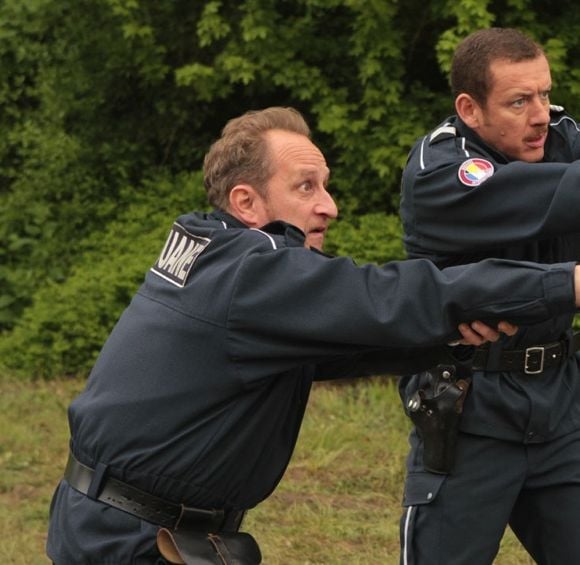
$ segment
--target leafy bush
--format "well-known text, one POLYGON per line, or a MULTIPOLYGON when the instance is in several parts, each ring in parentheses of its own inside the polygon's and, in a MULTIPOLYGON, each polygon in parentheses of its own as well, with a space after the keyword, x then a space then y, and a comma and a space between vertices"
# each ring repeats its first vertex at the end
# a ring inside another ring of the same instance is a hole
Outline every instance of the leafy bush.
POLYGON ((405 256, 402 240, 402 226, 398 216, 381 213, 374 213, 360 216, 351 220, 342 220, 331 225, 326 243, 326 251, 333 254, 351 256, 358 264, 371 263, 381 264, 393 260, 402 260, 405 256))
POLYGON ((180 174, 176 177, 159 176, 144 183, 140 190, 127 188, 134 197, 134 203, 114 222, 107 225, 103 233, 96 231, 82 243, 83 253, 68 278, 62 282, 51 281, 34 294, 32 307, 28 308, 13 331, 4 335, 0 342, 0 358, 5 366, 12 371, 40 377, 68 374, 87 374, 108 334, 161 249, 174 218, 187 210, 206 208, 206 194, 199 174, 180 174))

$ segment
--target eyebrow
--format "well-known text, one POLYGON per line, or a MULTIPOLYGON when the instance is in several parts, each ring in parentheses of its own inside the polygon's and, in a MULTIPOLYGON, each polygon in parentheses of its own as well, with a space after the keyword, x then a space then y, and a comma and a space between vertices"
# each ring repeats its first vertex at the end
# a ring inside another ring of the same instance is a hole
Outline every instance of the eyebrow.
POLYGON ((551 83, 547 85, 536 90, 537 89, 526 87, 518 87, 520 86, 511 87, 507 90, 512 92, 519 93, 526 95, 531 93, 532 94, 538 91, 542 92, 553 89, 552 88, 552 83, 551 83))
MULTIPOLYGON (((304 166, 296 170, 298 175, 309 175, 318 174, 320 170, 318 167, 314 166, 304 166)), ((330 170, 328 167, 324 167, 324 176, 329 177, 330 175, 330 170)))

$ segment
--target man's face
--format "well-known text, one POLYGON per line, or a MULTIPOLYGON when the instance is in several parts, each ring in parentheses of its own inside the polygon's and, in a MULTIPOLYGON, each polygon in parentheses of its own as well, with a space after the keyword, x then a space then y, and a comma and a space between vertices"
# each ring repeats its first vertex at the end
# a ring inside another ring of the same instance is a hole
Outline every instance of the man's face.
POLYGON ((497 60, 491 64, 492 87, 489 93, 486 106, 482 107, 476 104, 478 111, 478 125, 473 128, 485 142, 512 159, 530 162, 540 161, 543 157, 549 122, 549 95, 551 87, 551 76, 548 60, 542 55, 536 59, 519 62, 512 62, 505 60, 497 60))
POLYGON ((268 182, 266 198, 262 198, 262 218, 263 224, 276 220, 281 220, 300 228, 306 235, 306 245, 322 250, 325 234, 330 221, 338 216, 338 212, 335 202, 327 191, 329 172, 325 159, 320 150, 305 136, 282 130, 270 130, 266 135, 273 166, 275 172, 268 182))

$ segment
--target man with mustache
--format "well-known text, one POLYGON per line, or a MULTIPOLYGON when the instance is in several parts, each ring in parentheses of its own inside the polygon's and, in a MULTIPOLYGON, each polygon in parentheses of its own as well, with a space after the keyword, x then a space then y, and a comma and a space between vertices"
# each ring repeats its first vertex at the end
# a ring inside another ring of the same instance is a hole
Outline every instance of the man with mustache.
MULTIPOLYGON (((429 459, 432 439, 418 426, 412 432, 401 524, 402 564, 491 564, 508 523, 537 564, 580 564, 580 536, 576 535, 580 517, 580 400, 579 337, 572 332, 572 316, 563 315, 476 349, 459 346, 455 354, 473 369, 471 388, 464 403, 452 465, 434 468, 429 459)), ((430 258, 439 268, 475 262, 491 257, 551 263, 580 260, 580 224, 578 202, 580 187, 580 139, 579 125, 560 107, 550 105, 551 76, 549 63, 542 47, 515 29, 490 28, 474 32, 460 43, 453 57, 451 81, 456 113, 418 141, 411 151, 403 174, 401 212, 409 258, 430 258)), ((430 387, 438 375, 434 371, 401 379, 401 393, 410 417, 416 418, 416 395, 430 387)))

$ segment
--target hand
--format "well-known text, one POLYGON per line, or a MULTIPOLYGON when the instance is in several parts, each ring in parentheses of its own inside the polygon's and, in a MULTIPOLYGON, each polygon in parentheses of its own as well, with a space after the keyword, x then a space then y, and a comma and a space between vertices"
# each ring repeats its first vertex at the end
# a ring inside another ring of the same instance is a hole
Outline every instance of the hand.
POLYGON ((498 340, 501 332, 511 337, 517 332, 518 326, 509 323, 505 321, 499 322, 497 329, 492 328, 480 321, 474 321, 469 324, 463 323, 458 326, 459 331, 463 337, 463 339, 450 343, 450 345, 458 345, 456 344, 479 346, 487 342, 494 342, 498 340))

